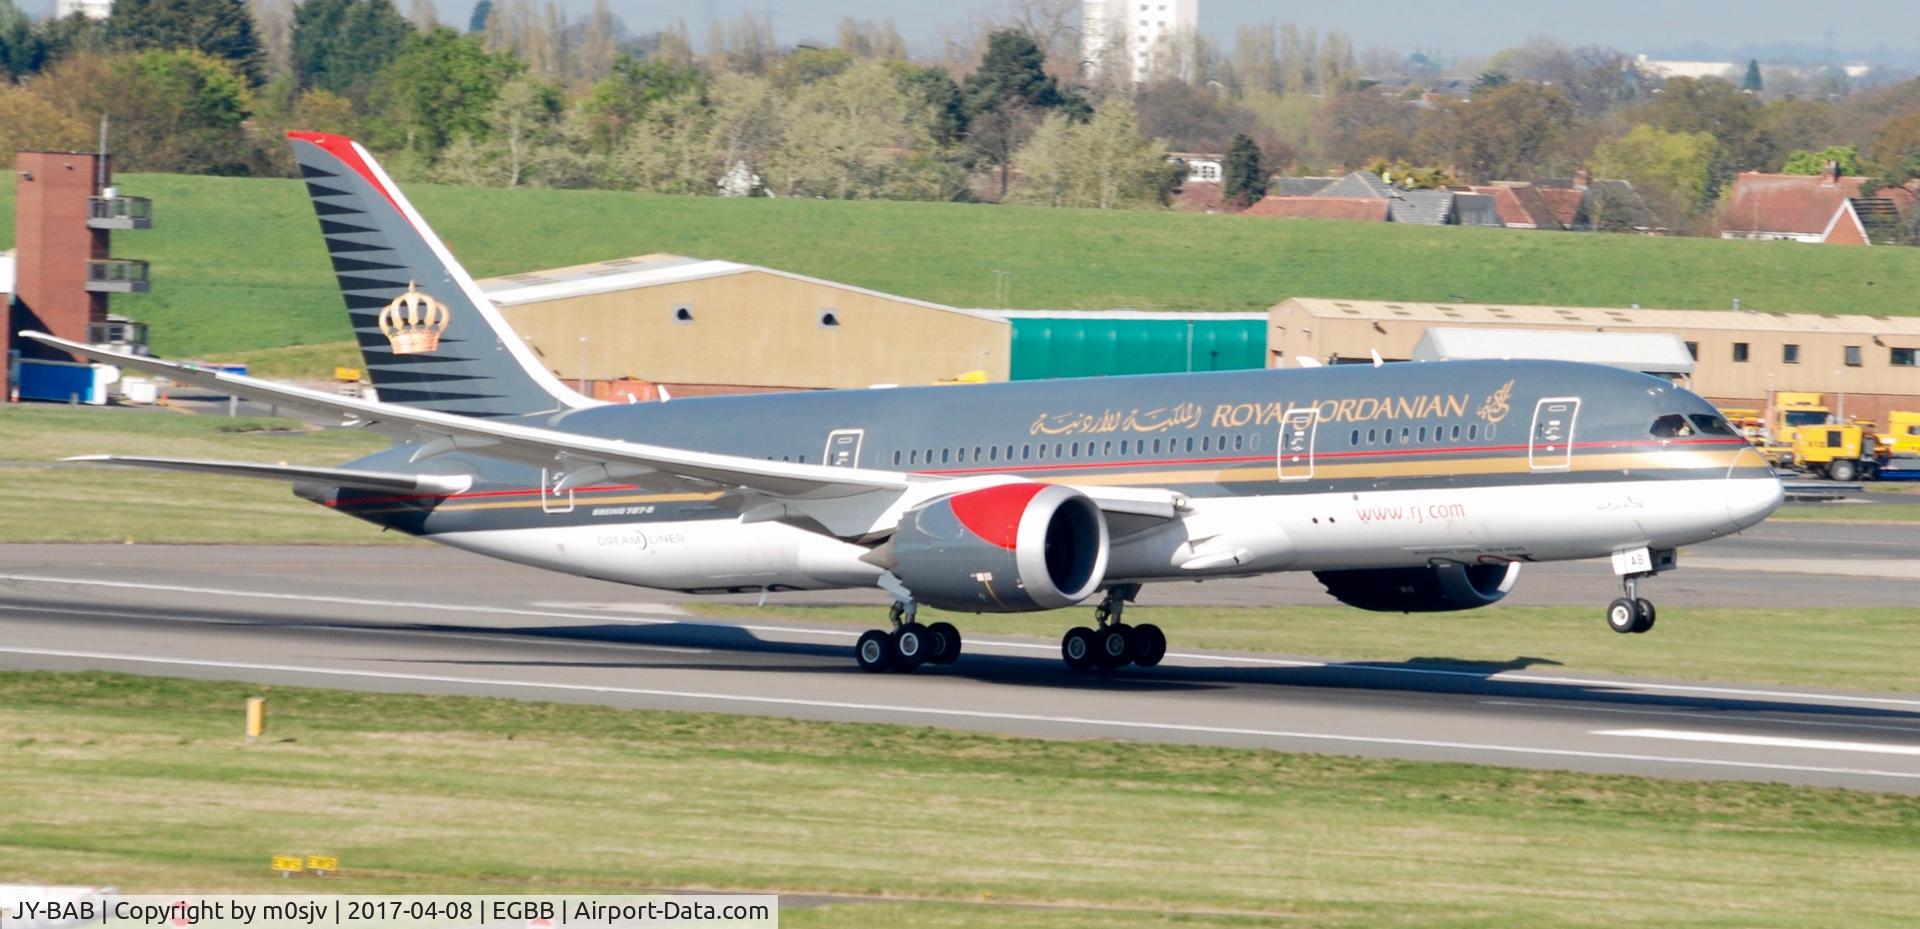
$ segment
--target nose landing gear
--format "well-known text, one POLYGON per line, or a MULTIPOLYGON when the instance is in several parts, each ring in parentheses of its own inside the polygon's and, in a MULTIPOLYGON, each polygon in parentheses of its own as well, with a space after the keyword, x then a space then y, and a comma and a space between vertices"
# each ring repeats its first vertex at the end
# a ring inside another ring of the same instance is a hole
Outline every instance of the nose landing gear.
POLYGON ((1677 564, 1674 549, 1650 550, 1643 548, 1637 550, 1614 553, 1613 560, 1615 571, 1620 575, 1624 597, 1613 600, 1607 611, 1608 627, 1618 634, 1644 634, 1654 628, 1657 616, 1656 608, 1650 600, 1638 596, 1638 584, 1640 580, 1674 568, 1677 564))

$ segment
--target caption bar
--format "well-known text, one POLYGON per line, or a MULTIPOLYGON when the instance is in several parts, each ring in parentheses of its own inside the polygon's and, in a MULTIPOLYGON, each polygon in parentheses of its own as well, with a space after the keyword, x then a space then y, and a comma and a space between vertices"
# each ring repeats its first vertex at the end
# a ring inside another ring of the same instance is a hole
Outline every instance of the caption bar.
POLYGON ((116 927, 120 929, 318 929, 325 926, 358 929, 467 929, 492 926, 502 929, 627 929, 631 927, 728 927, 732 929, 778 929, 778 896, 772 895, 686 894, 672 895, 350 895, 314 894, 264 895, 195 894, 173 895, 124 895, 112 893, 11 900, 0 912, 0 929, 81 929, 85 927, 116 927))

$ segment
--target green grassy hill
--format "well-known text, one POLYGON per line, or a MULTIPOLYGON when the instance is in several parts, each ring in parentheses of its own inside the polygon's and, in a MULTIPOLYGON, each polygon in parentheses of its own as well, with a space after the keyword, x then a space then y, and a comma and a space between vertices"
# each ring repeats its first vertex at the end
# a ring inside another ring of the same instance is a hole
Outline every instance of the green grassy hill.
MULTIPOLYGON (((1920 249, 1844 247, 1195 215, 1164 212, 1108 212, 979 205, 698 198, 601 191, 505 190, 409 185, 409 195, 476 275, 487 276, 653 252, 747 261, 954 305, 993 306, 996 269, 1012 272, 1010 307, 1261 310, 1292 296, 1719 309, 1736 299, 1755 310, 1882 314, 1920 314, 1920 249)), ((115 301, 117 310, 152 323, 155 350, 168 354, 230 352, 346 339, 344 318, 307 199, 297 181, 126 174, 121 189, 156 200, 156 228, 116 238, 116 253, 153 261, 154 293, 115 301)), ((0 196, 0 247, 11 243, 11 185, 0 196)))

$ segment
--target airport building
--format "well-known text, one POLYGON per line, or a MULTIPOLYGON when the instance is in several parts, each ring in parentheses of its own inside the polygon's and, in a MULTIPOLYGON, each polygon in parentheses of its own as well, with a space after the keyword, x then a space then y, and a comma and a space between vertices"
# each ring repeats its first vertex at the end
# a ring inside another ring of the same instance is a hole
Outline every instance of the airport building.
POLYGON ((1264 362, 1267 314, 966 310, 749 264, 657 254, 482 280, 481 288, 558 377, 606 399, 652 399, 659 384, 675 394, 858 387, 1262 367, 1264 362))
POLYGON ((1644 333, 1669 333, 1682 339, 1697 363, 1689 378, 1691 389, 1724 407, 1764 408, 1772 391, 1822 392, 1849 416, 1884 421, 1888 409, 1920 410, 1920 317, 1844 316, 1723 311, 1456 304, 1293 298, 1271 308, 1267 364, 1281 367, 1304 355, 1326 363, 1370 362, 1373 351, 1386 360, 1410 360, 1429 328, 1644 333))
POLYGON ((0 358, 8 359, 9 387, 18 387, 23 398, 62 399, 77 393, 69 382, 75 374, 54 368, 71 360, 66 354, 13 340, 14 332, 37 329, 72 340, 134 347, 128 333, 145 331, 136 324, 109 319, 109 297, 115 293, 145 293, 148 289, 148 262, 112 257, 111 232, 151 228, 151 202, 143 198, 121 196, 111 183, 109 157, 98 152, 20 152, 16 154, 15 249, 6 283, 7 299, 0 301, 0 358), (30 375, 10 361, 15 353, 36 369, 30 375))

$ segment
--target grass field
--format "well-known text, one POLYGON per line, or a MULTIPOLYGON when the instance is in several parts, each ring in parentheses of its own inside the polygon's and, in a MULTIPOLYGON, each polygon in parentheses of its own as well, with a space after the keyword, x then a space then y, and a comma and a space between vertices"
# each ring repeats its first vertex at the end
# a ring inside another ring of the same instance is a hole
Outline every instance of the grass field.
MULTIPOLYGON (((1494 607, 1462 613, 1417 615, 1366 613, 1329 601, 1327 607, 1221 608, 1133 605, 1124 614, 1130 623, 1159 623, 1169 636, 1171 649, 1198 648, 1317 656, 1373 663, 1460 664, 1464 670, 1537 669, 1548 672, 1596 672, 1665 678, 1775 683, 1860 690, 1913 691, 1920 688, 1911 655, 1886 643, 1920 641, 1920 612, 1895 608, 1852 608, 1841 610, 1739 608, 1713 609, 1663 607, 1654 634, 1624 637, 1604 630, 1600 602, 1590 607, 1494 607)), ((1050 613, 954 615, 922 608, 921 622, 949 619, 967 635, 1023 635, 1055 638, 1072 625, 1088 623, 1089 609, 1078 608, 1050 613)), ((884 614, 877 606, 743 605, 695 602, 688 608, 701 615, 744 619, 780 617, 872 628, 884 614)))
MULTIPOLYGON (((1158 211, 1080 211, 1006 206, 677 197, 604 191, 506 190, 410 185, 409 195, 476 275, 488 276, 652 252, 749 261, 951 305, 993 306, 996 270, 1012 271, 1009 305, 1018 307, 1261 310, 1292 296, 1720 309, 1737 297, 1749 310, 1908 315, 1920 311, 1910 296, 1920 289, 1920 249, 1805 248, 1795 243, 1767 243, 1195 215, 1158 211)), ((128 174, 118 180, 126 193, 155 198, 155 228, 115 237, 115 253, 153 261, 154 293, 114 301, 117 310, 152 323, 156 352, 185 355, 340 342, 348 333, 310 206, 298 181, 128 174)), ((11 185, 0 186, 0 221, 10 214, 11 185)), ((10 243, 12 224, 0 222, 0 248, 10 243)))
POLYGON ((376 543, 412 540, 328 511, 292 496, 285 483, 109 467, 57 464, 59 458, 83 454, 122 454, 334 465, 386 447, 385 438, 351 430, 311 431, 290 420, 196 416, 159 410, 98 410, 35 406, 0 406, 0 535, 0 542, 121 542, 376 543))
POLYGON ((343 871, 328 892, 571 892, 708 888, 869 896, 875 900, 787 909, 788 926, 1249 927, 1909 927, 1920 884, 1920 798, 1749 784, 1687 782, 1106 741, 1050 742, 912 728, 608 709, 498 700, 381 695, 96 674, 0 674, 0 778, 10 789, 0 813, 0 872, 17 881, 116 885, 125 892, 290 892, 267 868, 272 853, 321 852, 338 855, 343 871), (269 739, 247 746, 239 737, 242 699, 269 694, 269 739))
POLYGON ((1896 503, 1867 503, 1863 504, 1830 504, 1795 506, 1784 506, 1769 518, 1797 521, 1867 522, 1920 522, 1920 504, 1896 503))

